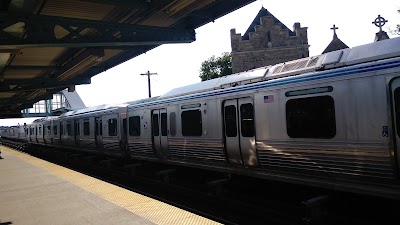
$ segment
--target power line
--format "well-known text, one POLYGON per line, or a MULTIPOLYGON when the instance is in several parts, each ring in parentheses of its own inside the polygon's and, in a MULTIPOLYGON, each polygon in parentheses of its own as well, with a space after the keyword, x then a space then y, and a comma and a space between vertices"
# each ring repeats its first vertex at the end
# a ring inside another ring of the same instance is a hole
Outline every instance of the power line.
POLYGON ((151 87, 150 76, 153 75, 159 75, 156 73, 150 73, 150 71, 147 71, 147 73, 139 74, 142 75, 147 75, 148 77, 148 90, 149 98, 151 98, 151 87))

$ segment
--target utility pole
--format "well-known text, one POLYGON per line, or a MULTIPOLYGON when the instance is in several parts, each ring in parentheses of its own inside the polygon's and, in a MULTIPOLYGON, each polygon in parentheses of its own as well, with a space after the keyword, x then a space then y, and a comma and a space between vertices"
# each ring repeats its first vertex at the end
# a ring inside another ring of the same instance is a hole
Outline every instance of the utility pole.
POLYGON ((156 73, 150 73, 150 71, 147 71, 147 73, 141 74, 139 75, 147 75, 148 77, 148 88, 149 98, 151 98, 151 89, 150 76, 153 75, 159 75, 156 73))

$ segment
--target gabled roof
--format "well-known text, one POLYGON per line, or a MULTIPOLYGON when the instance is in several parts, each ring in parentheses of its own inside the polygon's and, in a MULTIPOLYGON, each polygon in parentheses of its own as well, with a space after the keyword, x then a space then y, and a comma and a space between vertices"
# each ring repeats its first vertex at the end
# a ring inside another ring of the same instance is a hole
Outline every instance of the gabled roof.
POLYGON ((334 33, 333 39, 330 43, 322 53, 322 54, 338 50, 342 49, 349 48, 346 44, 337 37, 336 33, 334 33))
POLYGON ((261 18, 264 17, 272 17, 274 21, 275 24, 280 25, 281 29, 287 29, 289 33, 289 36, 295 36, 296 34, 287 27, 267 10, 263 7, 262 7, 257 15, 254 19, 250 26, 248 28, 244 35, 242 36, 242 40, 249 40, 249 33, 251 32, 255 32, 255 26, 260 25, 261 25, 261 18))

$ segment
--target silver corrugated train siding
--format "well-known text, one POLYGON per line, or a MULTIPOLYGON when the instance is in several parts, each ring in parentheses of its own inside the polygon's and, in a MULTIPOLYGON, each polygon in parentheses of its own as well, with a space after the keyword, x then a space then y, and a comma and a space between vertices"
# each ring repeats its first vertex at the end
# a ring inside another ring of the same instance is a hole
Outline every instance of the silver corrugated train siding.
POLYGON ((262 142, 257 142, 258 155, 261 167, 268 167, 293 169, 314 172, 324 172, 347 175, 353 175, 365 177, 387 178, 391 179, 395 179, 395 172, 391 160, 388 146, 381 143, 366 143, 362 144, 336 143, 331 144, 327 143, 316 143, 310 144, 298 142, 289 143, 273 141, 266 141, 262 142))
POLYGON ((208 160, 221 161, 225 161, 225 155, 222 140, 218 138, 206 138, 208 139, 200 138, 195 138, 192 137, 188 138, 169 138, 168 141, 170 156, 172 157, 193 159, 208 160))
POLYGON ((132 154, 139 154, 150 155, 154 155, 154 152, 152 148, 152 142, 151 138, 139 138, 129 137, 128 141, 129 145, 129 150, 131 153, 132 154))
POLYGON ((119 151, 120 149, 118 138, 119 137, 103 137, 103 148, 106 150, 115 150, 119 151))

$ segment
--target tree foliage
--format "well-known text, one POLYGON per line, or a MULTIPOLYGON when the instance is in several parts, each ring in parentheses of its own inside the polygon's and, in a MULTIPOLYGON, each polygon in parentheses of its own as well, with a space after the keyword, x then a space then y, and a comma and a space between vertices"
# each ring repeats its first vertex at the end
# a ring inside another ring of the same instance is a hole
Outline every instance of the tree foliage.
MULTIPOLYGON (((400 34, 400 24, 398 24, 396 28, 396 31, 395 31, 399 36, 400 34)), ((400 13, 400 9, 399 8, 398 13, 400 13)))
POLYGON ((219 57, 215 57, 214 55, 210 58, 202 62, 200 70, 200 74, 199 77, 200 77, 202 81, 208 80, 232 74, 232 57, 230 53, 226 52, 219 57))
MULTIPOLYGON (((390 30, 391 33, 394 34, 400 35, 400 24, 398 24, 394 30, 390 30)), ((400 9, 396 11, 398 11, 398 13, 400 13, 400 9)))

